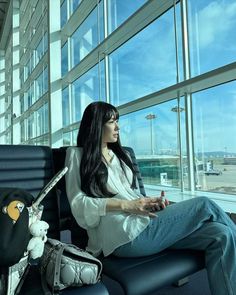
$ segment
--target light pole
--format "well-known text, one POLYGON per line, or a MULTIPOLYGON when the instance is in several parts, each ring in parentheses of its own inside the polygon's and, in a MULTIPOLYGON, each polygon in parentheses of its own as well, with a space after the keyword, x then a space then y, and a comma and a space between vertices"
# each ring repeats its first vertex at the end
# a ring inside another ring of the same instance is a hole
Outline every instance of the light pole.
POLYGON ((153 125, 152 121, 156 118, 156 115, 154 114, 150 114, 152 113, 148 114, 148 115, 144 117, 148 120, 150 120, 150 131, 151 147, 151 152, 152 156, 154 154, 153 139, 153 125))
POLYGON ((180 182, 181 190, 184 190, 184 182, 183 171, 182 154, 181 140, 180 127, 181 122, 180 117, 180 113, 184 111, 185 110, 184 108, 179 106, 176 106, 172 108, 171 111, 176 113, 177 117, 177 150, 176 150, 178 158, 177 161, 179 162, 177 165, 179 164, 180 182))
POLYGON ((180 126, 180 113, 184 111, 185 109, 182 107, 176 106, 172 108, 171 111, 175 112, 177 115, 177 147, 176 152, 177 150, 177 155, 180 156, 181 146, 180 147, 181 143, 180 126))

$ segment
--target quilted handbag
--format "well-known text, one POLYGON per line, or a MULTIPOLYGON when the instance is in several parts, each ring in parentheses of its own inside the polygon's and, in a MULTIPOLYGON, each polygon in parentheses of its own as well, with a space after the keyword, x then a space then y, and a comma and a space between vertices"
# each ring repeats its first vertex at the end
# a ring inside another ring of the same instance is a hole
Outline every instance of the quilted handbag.
POLYGON ((53 294, 58 292, 63 289, 69 287, 78 287, 83 285, 96 284, 100 279, 102 268, 102 262, 87 252, 71 244, 63 243, 57 240, 53 239, 48 239, 45 245, 43 257, 42 255, 41 260, 41 274, 44 278, 52 291, 53 294))

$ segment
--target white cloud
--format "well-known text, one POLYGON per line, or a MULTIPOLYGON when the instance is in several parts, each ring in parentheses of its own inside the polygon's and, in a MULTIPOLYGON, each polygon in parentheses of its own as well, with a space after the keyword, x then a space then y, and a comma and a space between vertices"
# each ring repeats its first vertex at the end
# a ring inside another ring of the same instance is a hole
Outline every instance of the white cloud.
POLYGON ((199 43, 201 47, 205 47, 216 42, 222 41, 222 37, 224 37, 224 33, 231 29, 235 27, 236 20, 235 15, 236 17, 236 3, 230 3, 217 1, 219 2, 213 1, 208 5, 201 10, 198 14, 198 21, 199 39, 199 43))

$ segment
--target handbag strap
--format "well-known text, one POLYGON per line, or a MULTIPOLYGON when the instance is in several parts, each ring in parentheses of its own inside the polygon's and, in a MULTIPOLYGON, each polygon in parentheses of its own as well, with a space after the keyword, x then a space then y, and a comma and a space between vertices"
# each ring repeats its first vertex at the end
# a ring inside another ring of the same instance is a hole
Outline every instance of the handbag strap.
POLYGON ((48 285, 47 284, 46 277, 45 279, 45 274, 41 272, 41 284, 44 294, 45 295, 54 295, 49 289, 48 285))
POLYGON ((66 249, 66 244, 60 243, 59 242, 56 246, 57 250, 58 249, 56 258, 54 271, 53 282, 53 294, 54 292, 54 291, 59 292, 60 288, 59 289, 60 279, 60 267, 62 258, 62 254, 63 254, 65 247, 66 249))
MULTIPOLYGON (((44 294, 45 295, 54 295, 59 294, 60 288, 59 289, 60 277, 60 266, 63 252, 66 246, 61 243, 56 244, 58 245, 52 246, 52 248, 50 249, 58 250, 53 252, 56 253, 56 258, 54 271, 53 278, 53 284, 52 291, 50 291, 50 289, 48 287, 45 275, 45 271, 47 269, 43 268, 41 268, 44 269, 44 271, 41 271, 41 283, 44 294)), ((50 258, 50 254, 48 258, 47 256, 48 261, 50 258)))

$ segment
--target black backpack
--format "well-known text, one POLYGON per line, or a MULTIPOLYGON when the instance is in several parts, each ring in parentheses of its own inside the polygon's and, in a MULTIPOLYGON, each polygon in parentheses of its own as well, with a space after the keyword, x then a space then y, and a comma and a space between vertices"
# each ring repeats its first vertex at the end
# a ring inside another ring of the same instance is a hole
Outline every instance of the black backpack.
POLYGON ((31 206, 34 198, 30 193, 24 190, 15 188, 0 188, 0 267, 8 267, 18 263, 20 259, 24 256, 24 252, 27 250, 27 246, 31 237, 29 230, 29 215, 27 207, 31 206))

